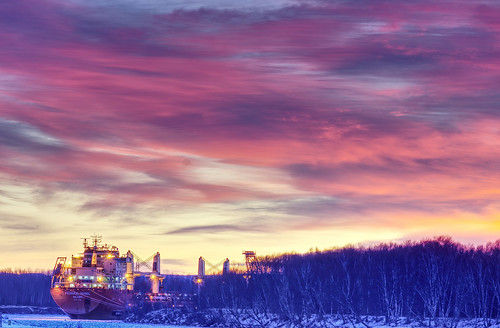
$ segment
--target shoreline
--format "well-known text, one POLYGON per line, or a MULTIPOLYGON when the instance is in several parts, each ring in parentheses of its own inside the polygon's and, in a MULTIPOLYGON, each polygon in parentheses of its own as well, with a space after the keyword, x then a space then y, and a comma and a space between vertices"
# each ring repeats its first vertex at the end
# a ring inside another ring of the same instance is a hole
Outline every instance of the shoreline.
POLYGON ((0 305, 0 314, 43 314, 66 315, 59 307, 50 307, 32 306, 10 305, 0 305))

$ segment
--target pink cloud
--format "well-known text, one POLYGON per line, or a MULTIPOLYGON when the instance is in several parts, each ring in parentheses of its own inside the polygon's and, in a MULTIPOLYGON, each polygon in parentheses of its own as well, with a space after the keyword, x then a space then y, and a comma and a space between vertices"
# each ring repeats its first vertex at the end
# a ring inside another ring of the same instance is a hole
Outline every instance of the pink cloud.
MULTIPOLYGON (((344 213, 396 212, 405 206, 415 213, 450 210, 481 212, 494 204, 499 177, 494 166, 500 156, 494 146, 498 138, 498 25, 494 21, 496 6, 435 4, 426 1, 388 5, 381 2, 370 2, 292 6, 266 11, 183 10, 157 16, 147 12, 127 13, 127 21, 85 5, 63 5, 56 1, 21 1, 1 7, 0 39, 5 46, 0 52, 1 72, 13 81, 0 80, 0 115, 9 128, 0 133, 0 153, 7 160, 0 163, 3 174, 52 190, 73 190, 92 194, 94 199, 81 207, 87 209, 120 207, 123 203, 158 206, 160 200, 199 203, 268 200, 293 203, 298 194, 339 198, 344 202, 323 207, 322 217, 332 216, 339 209, 344 213), (261 181, 277 182, 270 172, 279 172, 289 178, 282 189, 257 190, 232 183, 199 182, 189 172, 188 165, 203 167, 208 160, 262 170, 261 181), (28 134, 18 133, 13 122, 25 123, 28 134), (61 142, 55 146, 44 143, 39 134, 61 142), (130 183, 127 173, 137 179, 130 183)), ((315 213, 306 213, 313 220, 315 213)))

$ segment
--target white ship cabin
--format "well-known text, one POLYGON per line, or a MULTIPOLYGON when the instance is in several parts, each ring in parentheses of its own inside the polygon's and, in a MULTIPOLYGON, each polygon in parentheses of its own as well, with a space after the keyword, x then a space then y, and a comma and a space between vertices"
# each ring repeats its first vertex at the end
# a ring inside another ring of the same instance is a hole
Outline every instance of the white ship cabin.
POLYGON ((130 251, 125 256, 120 256, 118 249, 114 246, 110 246, 106 245, 102 246, 95 243, 94 246, 89 246, 84 242, 84 253, 72 257, 70 266, 65 265, 66 258, 58 258, 54 272, 52 287, 57 288, 97 288, 127 290, 133 290, 134 281, 133 264, 133 257, 130 251))

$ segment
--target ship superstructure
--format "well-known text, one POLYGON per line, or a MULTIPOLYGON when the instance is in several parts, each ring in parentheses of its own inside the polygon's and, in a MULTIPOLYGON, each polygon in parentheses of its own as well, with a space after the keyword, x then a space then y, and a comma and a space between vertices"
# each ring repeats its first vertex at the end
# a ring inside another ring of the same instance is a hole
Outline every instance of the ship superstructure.
POLYGON ((134 272, 134 256, 130 250, 124 255, 120 255, 118 248, 110 245, 102 245, 100 236, 94 235, 90 244, 86 238, 83 243, 84 252, 71 257, 71 263, 66 263, 67 257, 58 257, 54 268, 51 285, 51 295, 58 306, 72 318, 89 319, 118 319, 122 318, 127 309, 133 304, 134 296, 134 276, 147 275, 151 280, 152 294, 158 294, 162 276, 160 272, 160 253, 155 253, 153 260, 153 271, 148 273, 134 272))

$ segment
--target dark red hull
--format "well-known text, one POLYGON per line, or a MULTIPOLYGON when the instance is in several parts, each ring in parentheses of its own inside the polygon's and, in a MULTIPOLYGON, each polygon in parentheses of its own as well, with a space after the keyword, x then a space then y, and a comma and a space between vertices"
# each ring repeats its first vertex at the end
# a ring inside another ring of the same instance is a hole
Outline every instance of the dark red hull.
POLYGON ((127 310, 132 305, 134 296, 133 291, 93 288, 52 288, 50 292, 57 305, 72 319, 93 319, 110 320, 123 319, 127 310))

